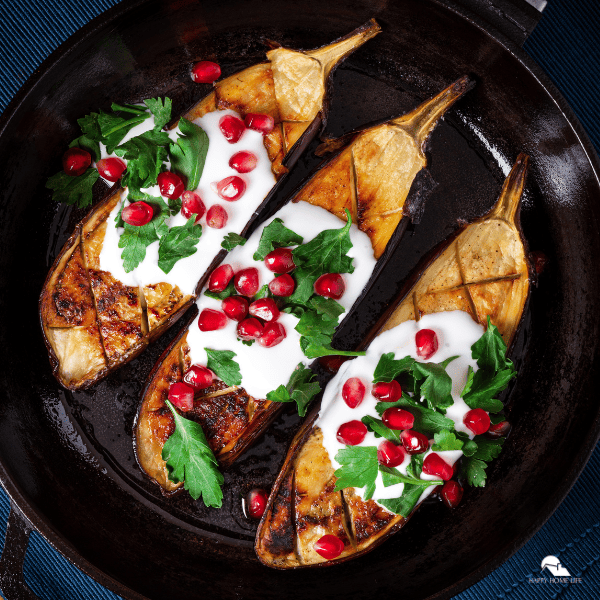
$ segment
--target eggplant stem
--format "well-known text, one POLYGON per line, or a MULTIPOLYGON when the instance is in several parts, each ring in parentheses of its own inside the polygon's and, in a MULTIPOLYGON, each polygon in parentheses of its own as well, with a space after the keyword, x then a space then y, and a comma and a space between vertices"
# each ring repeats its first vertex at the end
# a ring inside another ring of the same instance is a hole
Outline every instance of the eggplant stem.
POLYGON ((415 141, 417 147, 422 153, 428 137, 448 109, 467 91, 474 85, 468 76, 464 76, 454 82, 440 93, 426 101, 410 112, 390 121, 390 125, 400 127, 406 131, 415 141))
POLYGON ((529 156, 521 152, 504 183, 499 199, 485 218, 494 218, 503 220, 513 225, 515 224, 515 216, 520 205, 520 201, 526 180, 529 162, 529 156))
POLYGON ((374 18, 372 19, 348 35, 333 43, 323 47, 310 51, 305 52, 306 55, 319 61, 323 69, 325 78, 337 63, 380 32, 381 28, 374 18))

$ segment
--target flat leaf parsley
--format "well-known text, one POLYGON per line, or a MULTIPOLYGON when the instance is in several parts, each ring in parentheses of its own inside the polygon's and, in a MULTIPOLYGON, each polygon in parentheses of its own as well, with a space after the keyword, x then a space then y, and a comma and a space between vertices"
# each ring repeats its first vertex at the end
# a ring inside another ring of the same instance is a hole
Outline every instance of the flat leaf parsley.
POLYGON ((162 457, 166 464, 170 480, 176 483, 184 482, 184 487, 195 500, 202 498, 206 506, 220 508, 223 496, 221 486, 224 481, 223 475, 219 472, 216 459, 199 424, 183 417, 176 411, 170 401, 166 400, 166 404, 172 413, 175 423, 175 430, 165 443, 162 452, 162 457))

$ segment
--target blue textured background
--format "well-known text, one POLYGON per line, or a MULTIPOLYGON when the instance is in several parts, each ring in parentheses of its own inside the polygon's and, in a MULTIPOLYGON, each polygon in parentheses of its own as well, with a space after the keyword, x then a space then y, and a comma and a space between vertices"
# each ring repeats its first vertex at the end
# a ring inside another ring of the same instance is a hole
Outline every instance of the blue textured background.
MULTIPOLYGON (((570 494, 544 527, 519 551, 503 565, 483 580, 457 596, 454 600, 490 600, 494 599, 525 600, 552 599, 569 600, 600 599, 600 449, 597 449, 570 494), (548 554, 557 556, 574 577, 582 578, 580 584, 536 583, 529 580, 550 575, 541 572, 540 562, 548 554)), ((525 45, 525 49, 545 70, 575 111, 596 148, 600 152, 600 5, 599 0, 549 0, 542 20, 525 45)), ((13 96, 46 57, 72 34, 96 16, 119 2, 115 0, 44 1, 38 0, 11 2, 0 0, 0 112, 4 111, 13 96)), ((41 536, 36 533, 31 535, 24 571, 26 582, 39 597, 45 600, 91 600, 120 598, 83 574, 49 546, 41 536)), ((4 547, 4 533, 10 505, 6 494, 0 487, 0 548, 4 547)))

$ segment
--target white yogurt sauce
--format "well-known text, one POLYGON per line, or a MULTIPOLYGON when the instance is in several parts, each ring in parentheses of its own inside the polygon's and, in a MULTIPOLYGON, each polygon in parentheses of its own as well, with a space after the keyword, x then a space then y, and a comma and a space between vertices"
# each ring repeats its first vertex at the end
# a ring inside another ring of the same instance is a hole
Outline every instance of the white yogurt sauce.
MULTIPOLYGON (((365 356, 344 363, 335 377, 330 382, 324 392, 320 413, 315 425, 323 431, 323 442, 335 470, 341 466, 335 459, 337 452, 346 447, 335 438, 340 425, 353 420, 360 420, 367 415, 380 419, 375 407, 378 401, 371 394, 373 374, 381 356, 386 353, 393 352, 397 360, 409 355, 420 362, 433 362, 439 363, 453 356, 459 356, 445 368, 452 380, 452 397, 455 403, 446 410, 446 416, 455 422, 455 430, 467 433, 471 439, 475 436, 463 423, 463 417, 470 409, 459 395, 466 384, 469 365, 477 371, 476 361, 471 356, 471 346, 484 334, 484 328, 473 320, 468 313, 461 311, 452 311, 426 315, 418 321, 407 321, 379 335, 371 344, 365 356), (439 346, 437 352, 427 361, 417 356, 415 336, 419 329, 433 329, 438 336, 439 346), (360 377, 366 388, 365 397, 360 405, 352 410, 342 398, 342 386, 350 377, 360 377)), ((380 473, 376 481, 376 488, 373 496, 374 500, 397 498, 402 494, 403 484, 397 484, 384 488, 380 473)), ((449 465, 453 465, 462 455, 462 451, 437 451, 449 465)), ((378 446, 383 440, 369 431, 360 446, 378 446)), ((404 461, 396 468, 405 475, 411 456, 406 454, 404 461)), ((420 498, 420 502, 431 493, 436 486, 426 488, 420 498)), ((421 479, 435 480, 440 478, 422 473, 421 479)), ((356 491, 362 498, 366 489, 357 487, 356 491)), ((432 452, 430 448, 423 457, 432 452)))
MULTIPOLYGON (((233 350, 236 354, 234 360, 239 364, 242 378, 242 385, 251 396, 264 399, 267 393, 288 382, 291 373, 300 362, 309 363, 299 345, 300 334, 294 330, 298 320, 295 316, 282 312, 278 320, 285 328, 287 337, 279 344, 271 348, 264 348, 256 342, 249 347, 236 339, 237 322, 229 320, 225 329, 208 332, 200 332, 196 321, 191 325, 187 337, 191 352, 192 363, 206 365, 207 358, 205 348, 220 350, 233 350)), ((344 223, 326 210, 303 202, 286 204, 277 214, 254 233, 245 245, 234 248, 222 263, 231 265, 235 273, 242 268, 256 267, 260 275, 260 285, 268 284, 276 275, 265 267, 264 261, 254 261, 252 257, 257 248, 263 228, 276 218, 282 219, 285 226, 302 236, 306 244, 320 232, 327 229, 340 229, 344 223)), ((343 275, 346 286, 345 293, 338 302, 348 311, 365 287, 376 264, 371 243, 367 235, 352 224, 349 235, 353 245, 347 255, 353 258, 354 273, 343 275)), ((207 297, 202 292, 197 304, 200 311, 206 308, 221 310, 221 301, 207 297)))
MULTIPOLYGON (((195 121, 209 136, 209 147, 203 172, 197 190, 207 209, 216 204, 223 206, 229 215, 227 223, 223 229, 214 229, 206 225, 205 216, 201 219, 202 233, 196 253, 177 262, 169 273, 165 274, 158 266, 158 241, 147 246, 145 259, 130 273, 125 272, 118 242, 123 229, 116 227, 115 220, 124 198, 117 205, 108 218, 106 232, 100 258, 100 269, 111 273, 114 277, 126 285, 141 286, 165 282, 178 286, 184 294, 193 294, 197 283, 221 248, 221 241, 230 232, 240 233, 255 211, 276 183, 263 141, 263 134, 247 129, 236 144, 229 144, 218 127, 220 119, 226 114, 240 116, 232 110, 211 112, 195 121), (230 202, 222 199, 211 188, 211 184, 231 175, 238 175, 248 184, 244 194, 238 201, 230 202), (259 158, 256 168, 248 174, 240 174, 228 165, 230 157, 242 150, 251 151, 259 158)), ((153 128, 155 119, 151 117, 130 131, 124 141, 153 128)), ((169 227, 185 225, 187 219, 179 213, 167 220, 169 227)), ((157 185, 143 190, 153 196, 161 196, 157 185)), ((178 127, 168 133, 175 142, 179 133, 178 127)))

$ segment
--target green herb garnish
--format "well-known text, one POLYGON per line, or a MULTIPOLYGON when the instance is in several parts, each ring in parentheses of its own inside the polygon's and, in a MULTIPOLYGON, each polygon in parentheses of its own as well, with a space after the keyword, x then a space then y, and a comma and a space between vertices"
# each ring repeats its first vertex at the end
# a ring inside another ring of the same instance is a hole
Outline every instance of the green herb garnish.
POLYGON ((275 390, 267 394, 267 399, 276 402, 296 402, 299 416, 305 416, 308 406, 314 397, 321 391, 318 382, 311 381, 314 377, 313 372, 302 363, 299 363, 292 374, 287 385, 288 386, 281 385, 275 390))
POLYGON ((172 414, 175 422, 175 430, 165 443, 162 452, 162 458, 166 463, 169 479, 175 483, 184 482, 184 487, 195 500, 201 498, 206 506, 221 508, 223 495, 221 487, 224 481, 223 475, 218 471, 216 458, 209 446, 205 435, 201 427, 198 423, 182 417, 175 409, 169 400, 165 401, 172 414))

